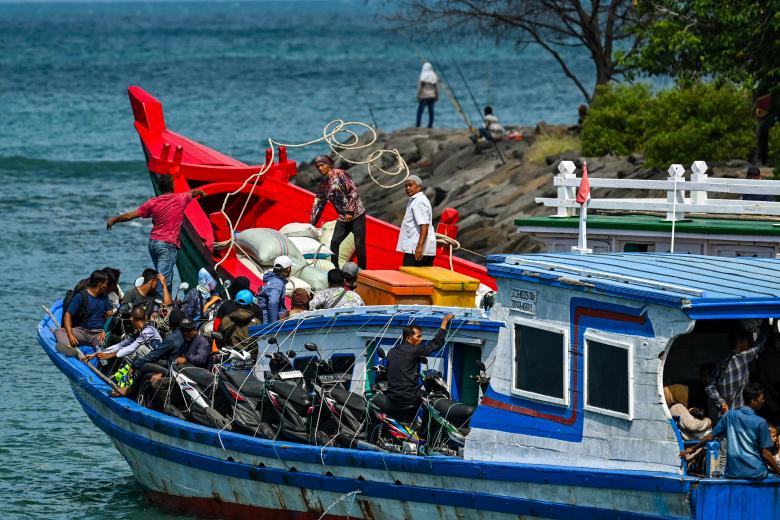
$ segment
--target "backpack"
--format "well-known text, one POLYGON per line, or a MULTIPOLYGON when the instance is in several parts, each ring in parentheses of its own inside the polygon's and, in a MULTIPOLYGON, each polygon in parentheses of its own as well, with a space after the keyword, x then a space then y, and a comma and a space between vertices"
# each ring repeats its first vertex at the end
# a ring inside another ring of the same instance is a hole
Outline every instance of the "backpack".
POLYGON ((229 347, 237 347, 242 350, 247 348, 251 345, 246 341, 249 336, 249 326, 261 323, 254 315, 251 309, 239 307, 223 318, 220 325, 220 331, 224 340, 224 344, 229 347))
POLYGON ((72 315, 72 326, 77 326, 85 322, 87 316, 86 314, 87 308, 86 303, 88 300, 87 288, 89 279, 86 278, 79 281, 73 289, 67 291, 63 299, 62 314, 62 318, 64 322, 64 316, 74 296, 79 293, 82 295, 82 303, 79 309, 75 315, 72 315))

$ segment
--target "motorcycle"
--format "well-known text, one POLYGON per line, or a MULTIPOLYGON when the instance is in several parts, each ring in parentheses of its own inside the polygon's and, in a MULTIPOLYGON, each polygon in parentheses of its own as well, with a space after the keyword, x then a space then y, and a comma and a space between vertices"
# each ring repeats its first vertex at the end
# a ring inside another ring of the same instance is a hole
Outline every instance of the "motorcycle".
POLYGON ((313 423, 311 443, 318 444, 325 438, 328 444, 333 444, 340 447, 354 448, 373 451, 379 448, 365 441, 365 433, 368 415, 366 402, 361 396, 347 390, 348 374, 344 372, 335 372, 332 361, 324 361, 316 344, 307 342, 304 346, 307 351, 315 353, 317 358, 309 363, 304 373, 304 377, 311 389, 314 398, 311 417, 313 423))
POLYGON ((269 360, 269 370, 265 372, 265 382, 257 409, 261 422, 258 430, 263 437, 274 440, 283 439, 308 444, 312 437, 310 418, 312 411, 312 396, 305 390, 304 374, 299 370, 294 370, 290 361, 295 357, 295 352, 291 350, 286 355, 280 352, 277 345, 277 352, 264 354, 269 360))

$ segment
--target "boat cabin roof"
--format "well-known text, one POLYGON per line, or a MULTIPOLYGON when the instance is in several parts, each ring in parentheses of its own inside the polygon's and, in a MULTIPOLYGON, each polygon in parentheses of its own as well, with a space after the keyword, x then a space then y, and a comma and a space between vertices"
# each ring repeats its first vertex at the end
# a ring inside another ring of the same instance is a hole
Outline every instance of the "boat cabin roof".
POLYGON ((691 319, 771 317, 780 315, 780 260, 764 258, 732 258, 684 254, 642 253, 576 254, 558 254, 514 255, 509 254, 488 256, 488 271, 491 276, 527 281, 531 283, 575 289, 587 292, 621 297, 683 309, 691 319))

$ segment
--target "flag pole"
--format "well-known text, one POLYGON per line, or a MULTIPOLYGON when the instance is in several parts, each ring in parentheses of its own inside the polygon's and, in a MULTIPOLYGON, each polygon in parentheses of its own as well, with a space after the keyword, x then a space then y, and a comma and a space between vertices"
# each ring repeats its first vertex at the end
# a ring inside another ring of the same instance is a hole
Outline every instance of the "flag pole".
POLYGON ((583 160, 583 174, 577 194, 577 200, 581 205, 579 216, 579 228, 578 245, 571 248, 573 253, 588 254, 594 252, 587 247, 587 210, 590 199, 590 187, 587 169, 587 163, 583 160))

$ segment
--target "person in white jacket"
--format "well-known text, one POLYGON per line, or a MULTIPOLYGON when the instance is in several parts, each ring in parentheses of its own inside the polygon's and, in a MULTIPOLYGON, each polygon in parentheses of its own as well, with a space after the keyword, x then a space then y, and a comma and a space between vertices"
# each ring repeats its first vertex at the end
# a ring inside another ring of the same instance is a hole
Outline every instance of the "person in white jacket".
POLYGON ((704 411, 688 408, 688 387, 680 384, 675 384, 664 387, 664 396, 668 407, 672 416, 678 418, 678 426, 681 434, 684 440, 700 439, 706 435, 712 428, 712 424, 710 419, 704 416, 704 411))

